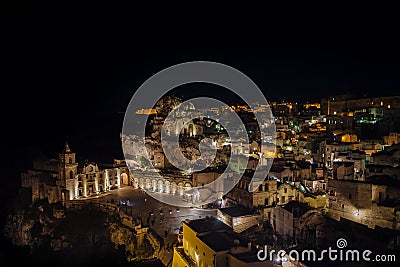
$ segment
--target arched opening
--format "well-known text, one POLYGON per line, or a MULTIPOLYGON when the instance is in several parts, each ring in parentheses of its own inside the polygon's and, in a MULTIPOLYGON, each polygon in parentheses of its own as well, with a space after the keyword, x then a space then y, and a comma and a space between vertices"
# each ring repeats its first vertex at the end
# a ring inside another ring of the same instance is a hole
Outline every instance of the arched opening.
POLYGON ((165 193, 170 193, 171 190, 170 187, 171 186, 169 181, 165 181, 165 191, 164 189, 165 193))
POLYGON ((145 182, 144 178, 140 177, 142 178, 139 178, 139 182, 138 185, 141 189, 145 190, 143 189, 147 189, 145 187, 145 182))
POLYGON ((183 195, 184 191, 184 183, 183 182, 179 182, 178 185, 178 189, 177 187, 178 193, 179 195, 183 195))
POLYGON ((150 190, 152 185, 151 182, 152 181, 148 178, 146 178, 145 184, 145 188, 146 190, 150 190))
POLYGON ((72 170, 70 170, 69 175, 69 179, 74 179, 74 174, 72 170))
POLYGON ((193 130, 193 124, 189 124, 189 135, 192 136, 194 135, 193 130))
POLYGON ((177 190, 177 186, 175 182, 172 182, 170 185, 170 192, 171 194, 175 194, 177 190))
POLYGON ((164 189, 163 182, 163 180, 158 180, 158 188, 157 188, 159 193, 162 193, 164 189))
POLYGON ((128 185, 128 175, 126 173, 122 173, 121 176, 121 178, 122 184, 127 185, 128 185))

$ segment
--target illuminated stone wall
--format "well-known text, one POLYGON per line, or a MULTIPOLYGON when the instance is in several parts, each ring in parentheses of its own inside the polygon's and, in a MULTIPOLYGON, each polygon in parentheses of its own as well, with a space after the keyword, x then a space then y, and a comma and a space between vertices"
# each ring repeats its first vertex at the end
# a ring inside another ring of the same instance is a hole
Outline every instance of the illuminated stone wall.
MULTIPOLYGON (((371 228, 378 226, 386 228, 393 228, 394 207, 384 206, 383 203, 386 198, 389 194, 385 194, 388 190, 387 186, 379 186, 364 182, 337 180, 328 180, 328 215, 337 220, 344 218, 367 226, 371 228)), ((397 229, 400 225, 399 216, 397 212, 397 229)))

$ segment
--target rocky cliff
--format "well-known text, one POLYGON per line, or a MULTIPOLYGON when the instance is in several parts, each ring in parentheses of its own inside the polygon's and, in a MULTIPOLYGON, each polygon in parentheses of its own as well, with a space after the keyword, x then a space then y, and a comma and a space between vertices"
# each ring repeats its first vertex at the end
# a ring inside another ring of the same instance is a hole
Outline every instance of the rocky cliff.
MULTIPOLYGON (((11 209, 3 232, 5 237, 11 241, 14 245, 29 248, 30 254, 34 256, 38 254, 43 258, 46 253, 57 255, 61 266, 67 266, 67 262, 71 264, 89 263, 98 261, 103 258, 109 259, 114 258, 126 263, 140 261, 154 258, 155 254, 154 244, 148 240, 147 231, 138 233, 135 228, 130 227, 123 223, 118 210, 108 205, 103 205, 85 202, 66 208, 60 204, 49 204, 46 200, 42 200, 25 206, 19 203, 11 209)), ((134 222, 129 225, 134 226, 134 222)))

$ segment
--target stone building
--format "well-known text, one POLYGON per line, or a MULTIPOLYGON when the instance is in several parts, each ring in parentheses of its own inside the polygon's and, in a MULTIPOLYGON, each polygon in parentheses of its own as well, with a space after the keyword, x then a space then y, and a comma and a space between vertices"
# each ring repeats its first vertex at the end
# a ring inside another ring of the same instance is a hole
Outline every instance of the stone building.
POLYGON ((310 162, 306 161, 296 161, 296 165, 294 167, 294 177, 299 180, 301 181, 304 179, 310 179, 312 174, 312 166, 310 162))
POLYGON ((234 232, 240 233, 262 222, 262 216, 258 213, 251 209, 246 208, 242 206, 234 206, 232 207, 222 208, 217 210, 217 219, 229 226, 234 232))
POLYGON ((272 209, 270 218, 270 222, 274 231, 276 232, 291 244, 295 243, 296 236, 299 236, 301 229, 299 223, 299 218, 309 210, 311 209, 306 203, 302 203, 297 201, 292 201, 283 206, 278 206, 272 209))
POLYGON ((399 166, 400 158, 400 146, 396 145, 392 146, 386 150, 374 153, 371 155, 370 162, 371 164, 382 165, 387 165, 395 167, 399 166))
POLYGON ((32 201, 36 201, 41 199, 48 198, 49 203, 55 203, 59 201, 65 193, 60 185, 60 181, 57 179, 58 175, 58 161, 53 159, 40 158, 33 161, 32 169, 25 171, 21 172, 21 179, 22 187, 32 188, 32 201))
POLYGON ((135 188, 140 188, 147 191, 152 192, 156 192, 175 195, 179 195, 183 197, 187 201, 192 201, 193 194, 187 192, 193 187, 192 180, 190 176, 183 175, 175 173, 171 174, 165 174, 162 176, 157 172, 149 170, 143 171, 138 171, 138 170, 132 173, 132 186, 135 188))
POLYGON ((280 182, 293 181, 294 174, 292 170, 288 167, 284 166, 275 166, 273 165, 270 170, 269 173, 269 177, 271 177, 280 181, 280 182))
POLYGON ((347 113, 350 111, 360 111, 368 109, 379 108, 396 109, 400 109, 400 96, 396 96, 380 97, 371 98, 355 99, 355 97, 350 95, 338 95, 340 96, 335 96, 328 99, 323 99, 321 102, 321 112, 328 115, 333 114, 340 114, 347 113))
POLYGON ((304 196, 302 191, 300 188, 300 183, 286 183, 288 182, 281 183, 275 179, 271 179, 267 178, 252 192, 248 191, 251 181, 251 177, 243 176, 240 180, 235 186, 226 196, 230 201, 248 208, 261 208, 278 205, 283 205, 290 201, 295 200, 303 200, 304 196))
POLYGON ((389 176, 374 176, 366 178, 365 182, 350 180, 342 180, 330 179, 328 182, 328 214, 334 219, 339 220, 342 218, 362 224, 366 225, 371 228, 375 228, 377 226, 392 229, 394 220, 397 224, 397 230, 400 225, 400 216, 396 208, 400 203, 400 190, 397 180, 389 176))
POLYGON ((368 177, 376 175, 388 175, 392 177, 399 178, 400 178, 400 166, 395 167, 387 165, 382 165, 368 164, 366 167, 366 177, 368 177))
POLYGON ((243 176, 240 180, 235 186, 226 196, 230 201, 248 208, 261 207, 273 205, 276 201, 277 190, 278 186, 278 180, 269 180, 267 179, 262 182, 257 189, 252 192, 251 193, 248 189, 251 182, 251 178, 247 176, 243 176))
POLYGON ((75 160, 75 153, 72 153, 67 143, 64 152, 59 154, 59 169, 61 184, 65 183, 65 187, 68 192, 68 200, 77 199, 83 197, 87 197, 100 194, 101 193, 109 191, 111 189, 119 188, 121 184, 121 168, 117 167, 100 170, 97 165, 93 163, 85 164, 78 173, 78 164, 75 160))
POLYGON ((352 143, 350 143, 326 142, 328 141, 325 140, 321 142, 319 146, 318 161, 323 163, 325 168, 332 169, 333 167, 333 163, 338 157, 340 153, 342 153, 350 151, 353 149, 352 143))
POLYGON ((392 146, 390 145, 399 144, 400 142, 400 133, 396 133, 392 132, 393 133, 388 134, 390 135, 384 136, 384 144, 387 145, 392 146))
POLYGON ((47 198, 50 203, 63 202, 70 200, 97 195, 115 188, 119 188, 121 184, 121 176, 124 177, 124 182, 129 183, 130 175, 128 170, 125 165, 118 164, 114 164, 108 168, 100 169, 96 163, 88 163, 79 168, 76 158, 76 154, 72 152, 67 143, 62 153, 59 153, 58 161, 53 159, 49 160, 44 160, 40 159, 34 162, 33 169, 21 173, 22 186, 32 188, 32 200, 35 201, 47 198))
POLYGON ((60 200, 65 194, 65 193, 51 174, 43 172, 39 172, 32 176, 31 180, 32 196, 32 201, 36 201, 42 199, 47 198, 51 204, 61 201, 60 200))
POLYGON ((354 162, 348 161, 338 161, 333 163, 333 177, 343 180, 354 180, 355 177, 354 162))
POLYGON ((181 244, 175 247, 172 262, 172 267, 199 266, 235 266, 239 267, 252 266, 273 266, 272 261, 261 261, 257 259, 257 252, 245 238, 239 234, 234 232, 226 225, 215 218, 204 218, 206 219, 190 220, 183 221, 182 240, 181 244))

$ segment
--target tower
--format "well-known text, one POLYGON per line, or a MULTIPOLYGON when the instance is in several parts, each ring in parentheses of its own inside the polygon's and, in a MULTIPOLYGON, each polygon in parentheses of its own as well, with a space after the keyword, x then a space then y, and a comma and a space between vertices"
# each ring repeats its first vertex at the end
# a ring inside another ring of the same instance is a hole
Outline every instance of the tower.
POLYGON ((71 152, 69 145, 66 143, 64 148, 63 153, 59 153, 59 160, 58 167, 59 177, 61 184, 61 186, 65 188, 66 186, 66 180, 73 179, 74 179, 77 174, 77 171, 78 163, 76 163, 75 155, 76 154, 71 152))

